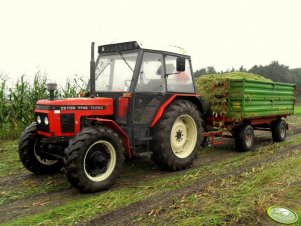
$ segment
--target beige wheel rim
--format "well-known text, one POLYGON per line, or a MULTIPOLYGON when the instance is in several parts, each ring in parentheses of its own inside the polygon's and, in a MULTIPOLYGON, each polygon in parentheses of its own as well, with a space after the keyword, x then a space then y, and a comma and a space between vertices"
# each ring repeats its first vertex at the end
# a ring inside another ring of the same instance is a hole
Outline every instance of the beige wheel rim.
POLYGON ((116 165, 116 154, 115 149, 111 143, 107 141, 101 140, 96 142, 91 145, 86 153, 84 158, 83 165, 84 171, 86 175, 91 181, 98 182, 106 180, 112 173, 116 165))
POLYGON ((197 139, 198 134, 197 133, 197 128, 196 124, 194 120, 191 116, 187 115, 182 115, 176 119, 171 130, 170 140, 171 142, 171 147, 173 152, 177 157, 181 158, 185 158, 189 156, 193 151, 195 147, 197 139))
POLYGON ((251 130, 248 130, 245 136, 245 142, 247 147, 250 148, 252 146, 253 140, 253 135, 251 130))
POLYGON ((285 137, 286 133, 286 124, 285 123, 281 123, 280 126, 280 137, 283 139, 285 137))
POLYGON ((49 166, 54 164, 58 162, 58 160, 53 160, 44 158, 40 158, 42 157, 37 153, 36 147, 38 143, 37 144, 38 140, 37 138, 34 145, 34 154, 37 161, 42 164, 45 165, 49 166))

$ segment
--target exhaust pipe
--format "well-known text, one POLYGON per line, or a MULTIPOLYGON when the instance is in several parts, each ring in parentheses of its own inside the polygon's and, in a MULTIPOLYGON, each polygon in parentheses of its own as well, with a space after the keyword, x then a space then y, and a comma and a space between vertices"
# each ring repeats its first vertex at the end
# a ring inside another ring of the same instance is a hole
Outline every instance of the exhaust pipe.
POLYGON ((55 83, 48 83, 47 85, 46 83, 47 90, 50 94, 50 98, 48 99, 53 100, 55 99, 55 97, 54 93, 57 88, 57 84, 55 83))
POLYGON ((96 64, 94 58, 94 44, 96 43, 92 42, 91 45, 91 53, 90 70, 90 93, 91 97, 95 97, 95 70, 96 64))

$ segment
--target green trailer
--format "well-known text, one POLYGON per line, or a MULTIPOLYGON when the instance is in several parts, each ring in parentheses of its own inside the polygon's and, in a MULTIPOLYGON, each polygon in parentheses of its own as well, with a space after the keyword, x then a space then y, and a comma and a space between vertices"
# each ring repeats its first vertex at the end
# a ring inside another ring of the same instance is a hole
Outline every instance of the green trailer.
POLYGON ((275 115, 284 115, 284 116, 293 114, 294 110, 295 94, 295 85, 293 84, 271 82, 267 82, 248 80, 242 79, 244 80, 227 80, 227 119, 235 118, 235 119, 239 118, 240 120, 261 117, 269 117, 275 115))
POLYGON ((207 131, 204 136, 205 138, 210 137, 213 144, 218 144, 222 143, 224 135, 230 133, 235 139, 237 149, 241 151, 247 151, 253 149, 254 137, 254 130, 266 130, 271 131, 272 135, 274 141, 279 142, 283 141, 286 137, 286 131, 288 128, 285 118, 294 113, 294 108, 296 92, 296 85, 294 84, 261 81, 257 80, 237 79, 224 79, 213 83, 212 91, 213 95, 211 99, 211 106, 212 110, 208 114, 204 116, 204 126, 207 131))

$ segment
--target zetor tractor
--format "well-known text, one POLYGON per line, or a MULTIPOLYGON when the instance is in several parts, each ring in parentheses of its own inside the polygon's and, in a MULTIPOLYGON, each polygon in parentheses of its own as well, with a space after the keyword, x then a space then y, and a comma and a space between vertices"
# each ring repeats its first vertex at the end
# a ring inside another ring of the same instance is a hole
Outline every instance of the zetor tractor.
POLYGON ((181 54, 142 48, 136 41, 123 43, 98 46, 98 59, 94 62, 94 42, 91 47, 90 80, 87 92, 84 97, 63 99, 57 99, 53 96, 57 84, 48 84, 47 88, 50 93, 50 99, 37 101, 35 112, 36 121, 29 125, 22 134, 20 139, 19 150, 20 159, 26 168, 36 174, 46 174, 58 172, 63 168, 69 182, 83 192, 96 192, 107 188, 113 184, 121 171, 124 163, 124 159, 142 155, 151 154, 153 161, 160 167, 166 170, 180 170, 189 167, 196 158, 201 143, 203 130, 201 116, 203 111, 201 98, 196 93, 192 75, 191 61, 189 56, 181 54))

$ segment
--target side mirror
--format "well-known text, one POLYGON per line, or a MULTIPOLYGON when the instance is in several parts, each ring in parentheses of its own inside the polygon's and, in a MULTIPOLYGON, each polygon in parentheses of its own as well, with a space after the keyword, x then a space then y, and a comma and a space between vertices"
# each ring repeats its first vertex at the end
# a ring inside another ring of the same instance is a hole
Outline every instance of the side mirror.
POLYGON ((178 57, 176 61, 176 69, 178 72, 182 72, 185 71, 185 58, 179 57, 178 57))

